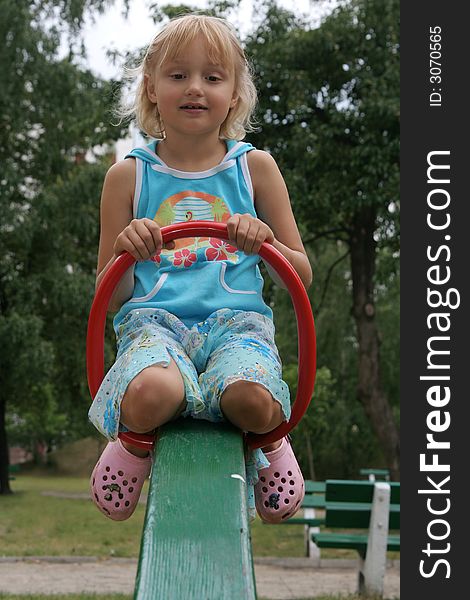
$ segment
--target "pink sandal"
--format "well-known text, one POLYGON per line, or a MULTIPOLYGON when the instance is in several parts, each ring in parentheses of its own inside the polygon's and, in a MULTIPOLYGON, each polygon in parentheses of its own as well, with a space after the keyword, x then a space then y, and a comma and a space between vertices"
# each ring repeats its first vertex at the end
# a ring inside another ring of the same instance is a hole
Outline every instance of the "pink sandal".
POLYGON ((117 440, 116 442, 109 442, 104 450, 93 471, 90 481, 93 500, 100 511, 110 518, 117 521, 125 520, 130 517, 136 508, 145 479, 149 476, 151 468, 151 459, 150 455, 144 458, 135 456, 125 449, 121 441, 117 440))
POLYGON ((270 463, 269 467, 259 472, 260 478, 254 489, 256 508, 259 515, 263 521, 270 523, 279 523, 289 518, 299 509, 305 494, 304 480, 299 466, 288 439, 284 437, 279 448, 265 454, 270 463))

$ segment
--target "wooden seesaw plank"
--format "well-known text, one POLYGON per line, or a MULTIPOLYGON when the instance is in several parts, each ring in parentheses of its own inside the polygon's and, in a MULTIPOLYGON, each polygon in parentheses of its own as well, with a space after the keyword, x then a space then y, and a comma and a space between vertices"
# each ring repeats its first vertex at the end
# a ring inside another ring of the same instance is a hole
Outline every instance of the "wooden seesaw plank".
POLYGON ((247 509, 243 440, 240 431, 227 424, 213 424, 206 421, 187 418, 168 424, 162 428, 156 446, 155 462, 152 472, 134 596, 136 600, 251 600, 256 598, 256 594, 247 509))

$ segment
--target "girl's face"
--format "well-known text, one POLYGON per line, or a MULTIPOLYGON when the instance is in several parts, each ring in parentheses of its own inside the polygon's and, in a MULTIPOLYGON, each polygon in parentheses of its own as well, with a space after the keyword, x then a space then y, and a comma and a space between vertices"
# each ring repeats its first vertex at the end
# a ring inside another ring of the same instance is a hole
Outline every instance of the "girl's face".
POLYGON ((155 69, 151 76, 146 76, 147 92, 149 99, 157 105, 167 136, 176 133, 191 135, 219 132, 229 112, 237 103, 237 95, 235 89, 235 74, 221 65, 213 64, 208 55, 206 43, 202 37, 198 36, 174 59, 155 69))

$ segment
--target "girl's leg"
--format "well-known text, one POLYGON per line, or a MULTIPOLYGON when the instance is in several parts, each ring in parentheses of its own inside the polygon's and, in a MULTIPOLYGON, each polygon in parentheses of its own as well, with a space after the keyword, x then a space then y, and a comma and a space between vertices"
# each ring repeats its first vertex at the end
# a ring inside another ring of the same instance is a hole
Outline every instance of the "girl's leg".
MULTIPOLYGON (((137 433, 146 433, 151 431, 167 422, 176 418, 184 411, 186 405, 184 384, 180 371, 172 358, 169 367, 154 365, 144 369, 129 383, 121 405, 121 416, 120 421, 130 430, 137 433)), ((137 456, 146 456, 146 451, 127 443, 123 443, 124 447, 137 456)))
MULTIPOLYGON (((114 520, 124 520, 130 517, 136 508, 144 482, 150 473, 151 459, 148 452, 118 439, 117 441, 108 443, 91 476, 92 497, 98 508, 106 515, 114 520)), ((143 369, 129 384, 121 404, 121 421, 127 428, 138 433, 146 433, 177 417, 185 408, 185 393, 183 381, 179 369, 172 359, 168 367, 152 366, 143 369)))
MULTIPOLYGON (((283 439, 262 448, 270 464, 268 468, 259 470, 259 480, 254 489, 256 509, 261 518, 266 522, 279 523, 293 515, 299 508, 304 496, 304 480, 297 461, 287 438, 283 439)), ((275 400, 264 386, 253 382, 240 380, 233 383, 227 387, 221 398, 221 409, 226 418, 242 430, 260 434, 269 432, 282 423, 284 418, 280 404, 275 400)))
MULTIPOLYGON (((274 400, 269 391, 262 385, 250 381, 240 380, 228 385, 221 397, 220 407, 226 419, 244 431, 248 431, 259 434, 266 433, 273 430, 283 422, 284 418, 280 403, 274 400)), ((263 448, 263 451, 271 451, 280 445, 280 441, 263 448)))
MULTIPOLYGON (((270 432, 290 417, 291 411, 288 385, 282 379, 282 367, 274 339, 274 327, 271 320, 254 312, 245 312, 222 309, 198 328, 206 334, 205 352, 201 353, 201 362, 194 361, 200 371, 199 384, 205 400, 209 420, 218 421, 226 419, 242 430, 260 434, 270 432)), ((304 481, 289 441, 285 438, 262 449, 268 462, 264 462, 260 450, 252 452, 247 461, 247 482, 256 481, 256 470, 260 480, 254 487, 256 507, 261 517, 267 521, 279 522, 294 513, 299 506, 304 494, 304 481), (264 468, 258 466, 269 462, 271 466, 264 468)))

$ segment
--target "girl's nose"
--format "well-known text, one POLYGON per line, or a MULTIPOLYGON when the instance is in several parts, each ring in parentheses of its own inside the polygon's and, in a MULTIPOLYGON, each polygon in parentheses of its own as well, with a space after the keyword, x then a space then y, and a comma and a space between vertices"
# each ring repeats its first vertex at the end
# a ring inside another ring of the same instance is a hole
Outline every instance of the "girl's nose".
POLYGON ((198 77, 191 77, 188 81, 187 87, 186 90, 186 94, 189 95, 201 96, 203 94, 202 89, 202 83, 200 78, 198 77))

